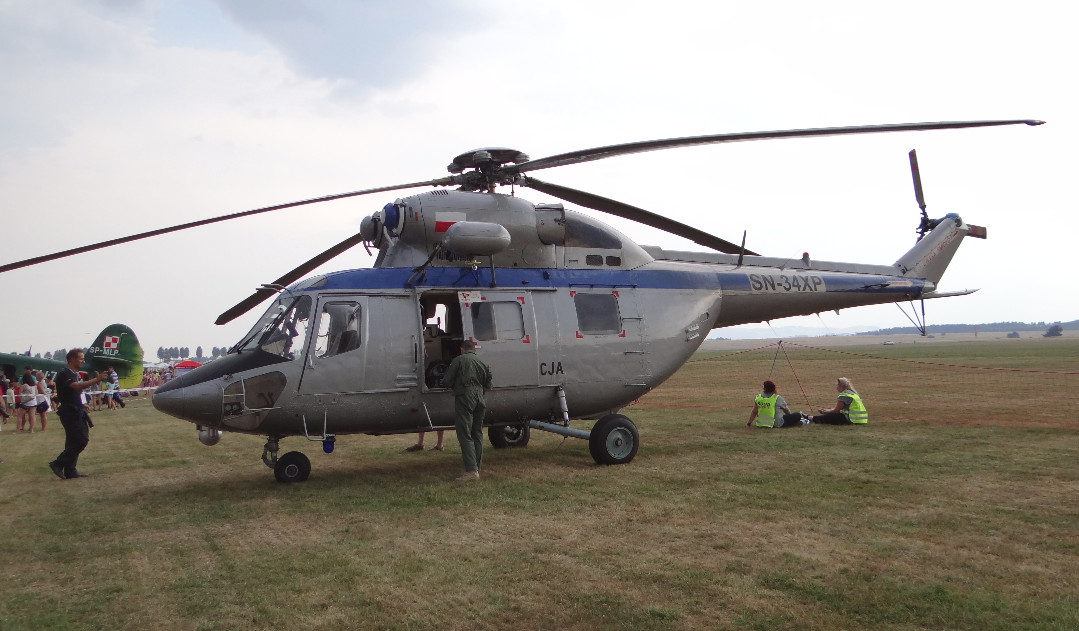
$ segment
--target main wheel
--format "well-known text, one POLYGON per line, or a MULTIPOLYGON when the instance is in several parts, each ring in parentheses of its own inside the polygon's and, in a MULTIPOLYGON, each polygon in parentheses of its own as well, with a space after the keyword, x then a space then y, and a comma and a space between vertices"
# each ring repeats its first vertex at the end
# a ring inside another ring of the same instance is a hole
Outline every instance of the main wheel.
POLYGON ((589 447, 590 453, 597 464, 607 465, 628 463, 635 457, 639 444, 639 434, 635 426, 630 419, 620 414, 612 414, 600 418, 592 428, 589 438, 589 447))
POLYGON ((449 366, 449 362, 441 361, 431 362, 425 372, 425 383, 428 388, 443 388, 442 380, 446 370, 449 366))
POLYGON ((488 436, 491 443, 494 448, 498 449, 510 447, 522 447, 526 446, 530 438, 530 427, 526 422, 518 425, 491 427, 488 428, 488 436))
POLYGON ((305 481, 309 476, 311 469, 311 465, 310 461, 306 455, 297 451, 293 451, 285 454, 278 459, 274 469, 274 473, 277 480, 284 483, 301 482, 305 481))

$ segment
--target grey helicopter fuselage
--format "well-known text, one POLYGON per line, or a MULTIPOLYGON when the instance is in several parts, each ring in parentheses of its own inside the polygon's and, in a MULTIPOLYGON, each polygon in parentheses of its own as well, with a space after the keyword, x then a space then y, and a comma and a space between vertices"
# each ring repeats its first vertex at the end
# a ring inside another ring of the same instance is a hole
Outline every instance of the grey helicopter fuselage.
POLYGON ((208 445, 224 430, 278 437, 401 433, 453 426, 453 395, 439 380, 462 338, 478 342, 478 354, 493 368, 494 388, 488 396, 487 425, 504 426, 610 415, 668 379, 695 352, 712 328, 865 305, 932 297, 938 280, 969 228, 958 216, 949 215, 893 265, 865 265, 712 253, 678 252, 640 246, 604 223, 556 204, 540 205, 502 194, 436 190, 398 200, 366 220, 370 243, 379 249, 375 267, 327 274, 301 281, 283 290, 251 331, 227 355, 159 387, 153 399, 155 408, 198 425, 208 445))

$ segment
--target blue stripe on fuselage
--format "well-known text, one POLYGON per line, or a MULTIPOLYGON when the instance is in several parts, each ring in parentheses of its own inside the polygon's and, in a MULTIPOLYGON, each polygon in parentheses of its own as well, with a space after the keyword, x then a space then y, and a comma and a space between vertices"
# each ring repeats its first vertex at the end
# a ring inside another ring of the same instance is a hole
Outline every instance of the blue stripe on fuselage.
MULTIPOLYGON (((746 271, 728 272, 657 269, 620 270, 495 268, 498 288, 560 288, 569 286, 630 287, 657 289, 695 289, 751 292, 752 288, 746 271)), ((411 268, 374 268, 344 271, 328 274, 325 282, 309 290, 355 290, 404 289, 413 272, 411 268)), ((924 288, 923 280, 900 277, 871 275, 815 274, 823 279, 828 292, 864 291, 875 293, 920 293, 924 288)), ((481 268, 474 271, 469 268, 430 267, 413 284, 418 288, 434 287, 457 288, 464 290, 489 288, 491 279, 490 268, 481 268)), ((766 273, 769 268, 760 268, 766 273)))

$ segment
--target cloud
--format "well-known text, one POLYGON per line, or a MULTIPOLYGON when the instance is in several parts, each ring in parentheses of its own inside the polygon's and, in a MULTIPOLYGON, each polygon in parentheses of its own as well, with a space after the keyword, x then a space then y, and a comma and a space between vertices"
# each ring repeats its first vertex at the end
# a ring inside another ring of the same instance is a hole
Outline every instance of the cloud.
POLYGON ((304 2, 277 0, 254 2, 247 0, 215 0, 218 6, 237 26, 264 39, 281 53, 295 72, 306 77, 344 82, 351 91, 395 87, 406 83, 425 70, 430 60, 447 42, 483 25, 488 20, 475 7, 459 0, 316 0, 304 2))

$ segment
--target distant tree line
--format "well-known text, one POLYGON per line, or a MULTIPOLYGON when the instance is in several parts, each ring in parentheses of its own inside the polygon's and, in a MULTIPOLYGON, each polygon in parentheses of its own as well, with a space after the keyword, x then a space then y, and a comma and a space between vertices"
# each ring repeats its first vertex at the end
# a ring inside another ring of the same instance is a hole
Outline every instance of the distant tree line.
POLYGON ((157 356, 160 361, 165 361, 181 359, 185 359, 190 355, 190 351, 189 347, 159 347, 157 350, 157 356))
MULTIPOLYGON (((192 357, 189 347, 158 347, 156 354, 157 358, 161 361, 180 360, 192 357)), ((228 347, 212 347, 210 357, 204 357, 203 347, 198 346, 193 357, 195 360, 205 360, 227 355, 228 347)), ((53 359, 61 361, 66 361, 66 356, 68 349, 64 348, 54 351, 34 354, 33 357, 47 359, 53 359)), ((11 354, 22 355, 27 355, 23 352, 11 351, 11 354)))
POLYGON ((199 346, 195 349, 195 354, 191 356, 190 347, 159 347, 157 350, 157 358, 162 361, 181 360, 191 358, 197 361, 204 361, 226 355, 229 347, 212 347, 210 357, 205 357, 203 347, 199 346))
POLYGON ((31 356, 40 359, 55 359, 64 361, 66 358, 67 349, 61 349, 56 351, 42 353, 30 354, 30 352, 9 351, 9 354, 18 355, 31 356))
MULTIPOLYGON (((1079 330, 1079 319, 1067 322, 1035 322, 1031 323, 1015 322, 1002 322, 978 324, 953 324, 933 325, 927 326, 927 332, 931 334, 962 333, 970 333, 976 330, 980 333, 1031 331, 1047 331, 1054 327, 1059 327, 1059 332, 1053 335, 1046 335, 1050 337, 1061 335, 1064 330, 1079 330)), ((860 333, 858 335, 916 334, 920 332, 914 327, 894 327, 860 333)))

